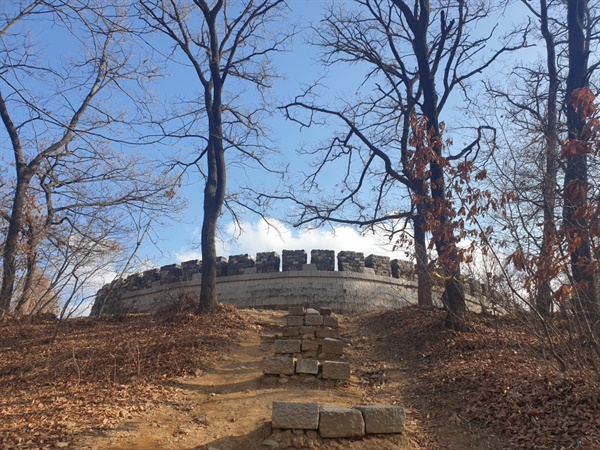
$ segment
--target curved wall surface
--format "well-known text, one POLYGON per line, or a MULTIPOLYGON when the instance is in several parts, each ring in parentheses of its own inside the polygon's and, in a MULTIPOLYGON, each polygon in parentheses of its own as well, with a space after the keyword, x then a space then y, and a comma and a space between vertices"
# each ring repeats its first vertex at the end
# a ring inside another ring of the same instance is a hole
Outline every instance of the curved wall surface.
MULTIPOLYGON (((284 251, 282 260, 276 252, 258 253, 256 260, 247 254, 218 259, 217 293, 218 301, 241 308, 287 309, 292 306, 328 307, 339 313, 394 309, 417 303, 417 288, 412 263, 375 255, 365 258, 361 252, 341 252, 337 255, 338 271, 334 270, 334 252, 329 250, 312 250, 311 255, 311 264, 307 264, 307 253, 302 250, 284 251)), ((118 279, 98 291, 91 315, 118 313, 146 313, 169 309, 188 303, 195 303, 200 295, 201 261, 193 260, 131 275, 125 279, 118 279)), ((483 299, 481 287, 478 283, 470 282, 467 296, 471 309, 477 309, 477 303, 483 299)), ((441 291, 434 290, 434 301, 440 305, 441 291)))
MULTIPOLYGON (((258 274, 251 274, 218 278, 217 283, 218 300, 223 303, 243 308, 287 309, 292 306, 328 307, 339 313, 357 312, 400 308, 417 302, 415 281, 409 280, 400 280, 368 273, 336 272, 311 270, 258 274)), ((139 313, 154 312, 175 302, 186 299, 198 299, 200 291, 200 279, 199 274, 189 281, 155 286, 151 288, 125 292, 120 297, 118 308, 121 312, 139 313)))

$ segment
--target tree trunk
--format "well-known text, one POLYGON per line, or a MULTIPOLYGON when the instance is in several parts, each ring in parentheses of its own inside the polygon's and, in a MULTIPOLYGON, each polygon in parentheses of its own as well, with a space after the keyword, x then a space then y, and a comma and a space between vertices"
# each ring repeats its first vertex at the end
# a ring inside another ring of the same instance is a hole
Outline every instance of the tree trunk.
POLYGON ((425 214, 423 205, 417 205, 417 217, 413 220, 415 253, 416 259, 416 271, 418 283, 418 306, 433 306, 432 295, 432 283, 428 265, 428 258, 425 232, 423 227, 425 214))
POLYGON ((36 230, 31 226, 26 230, 27 240, 26 271, 21 296, 14 308, 14 312, 16 316, 27 314, 34 314, 38 312, 35 307, 37 300, 32 299, 35 281, 36 283, 37 265, 37 247, 36 230))
MULTIPOLYGON (((217 181, 215 163, 209 165, 208 177, 204 192, 204 212, 201 236, 202 261, 201 276, 201 289, 198 307, 198 312, 202 314, 208 313, 215 309, 217 305, 216 278, 216 238, 217 222, 220 210, 216 193, 216 187, 217 181), (213 166, 212 170, 209 168, 213 166)), ((214 159, 214 156, 209 156, 209 160, 214 159)))
POLYGON ((226 185, 226 177, 224 153, 221 134, 220 102, 218 102, 219 107, 218 117, 212 118, 211 123, 211 137, 209 141, 209 148, 207 153, 208 171, 204 194, 204 212, 201 239, 202 254, 201 289, 198 312, 202 314, 208 313, 216 308, 217 304, 216 278, 217 274, 216 259, 216 241, 217 223, 224 200, 226 185))
MULTIPOLYGON (((594 320, 598 317, 595 279, 592 269, 592 257, 589 233, 588 220, 584 214, 579 214, 587 205, 589 185, 588 180, 588 166, 587 157, 584 152, 579 151, 574 154, 568 153, 566 157, 566 166, 564 182, 564 202, 563 217, 568 239, 575 246, 570 254, 572 275, 575 288, 575 308, 594 320)), ((584 26, 588 4, 587 0, 570 0, 567 4, 568 41, 569 55, 569 67, 565 97, 567 101, 567 124, 569 141, 584 141, 586 137, 582 133, 585 123, 585 119, 572 102, 575 91, 588 86, 588 52, 584 26)))
POLYGON ((440 230, 434 230, 433 237, 442 268, 442 275, 446 281, 444 295, 448 311, 446 324, 453 329, 462 330, 466 328, 465 316, 466 306, 464 294, 460 277, 460 264, 456 250, 454 234, 450 220, 446 212, 448 208, 445 189, 444 172, 440 162, 442 155, 442 138, 439 123, 436 86, 434 77, 429 66, 429 50, 427 42, 428 35, 429 11, 424 7, 419 18, 420 25, 416 29, 413 43, 414 51, 418 63, 419 79, 423 94, 422 111, 427 120, 427 130, 430 134, 435 158, 430 162, 431 182, 431 195, 433 206, 439 213, 440 230))
POLYGON ((444 293, 447 303, 448 312, 446 318, 446 327, 454 330, 461 331, 466 329, 466 318, 465 320, 466 306, 463 285, 460 279, 460 270, 458 270, 445 281, 445 291, 444 293))
POLYGON ((548 75, 549 79, 546 122, 545 130, 546 150, 545 158, 546 162, 543 184, 543 214, 544 218, 542 242, 540 252, 540 264, 538 268, 538 288, 536 294, 536 307, 540 315, 547 318, 552 311, 552 291, 546 267, 549 262, 554 260, 554 248, 553 244, 556 234, 554 218, 556 195, 558 148, 557 105, 557 97, 559 85, 559 81, 556 64, 556 54, 554 38, 548 27, 548 13, 546 0, 540 0, 540 15, 542 35, 546 46, 548 75))
POLYGON ((202 263, 201 292, 197 311, 201 314, 209 313, 217 307, 216 270, 216 241, 217 223, 225 197, 226 185, 226 169, 224 153, 222 129, 222 98, 223 80, 221 75, 219 41, 219 36, 215 25, 216 13, 204 14, 207 21, 210 41, 210 82, 204 82, 205 104, 209 127, 209 135, 207 153, 207 161, 208 169, 204 195, 204 214, 201 238, 202 256, 202 263))
POLYGON ((3 258, 3 266, 2 285, 0 289, 0 315, 4 315, 9 312, 14 289, 17 268, 16 263, 16 257, 18 249, 18 243, 22 225, 24 206, 28 187, 31 176, 24 166, 17 168, 18 175, 17 180, 17 184, 14 195, 6 238, 4 243, 3 258))

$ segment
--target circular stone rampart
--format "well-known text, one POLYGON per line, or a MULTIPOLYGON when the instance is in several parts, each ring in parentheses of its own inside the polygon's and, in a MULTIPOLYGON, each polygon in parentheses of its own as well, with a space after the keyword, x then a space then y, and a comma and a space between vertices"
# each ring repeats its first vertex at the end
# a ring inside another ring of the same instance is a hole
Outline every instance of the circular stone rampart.
MULTIPOLYGON (((339 313, 357 312, 400 308, 412 304, 416 304, 416 283, 411 280, 401 280, 367 273, 337 272, 311 270, 219 277, 217 281, 217 296, 219 302, 241 308, 287 309, 292 306, 328 307, 339 313)), ((200 292, 200 277, 198 273, 192 280, 162 285, 157 285, 150 288, 123 292, 114 308, 108 308, 103 312, 138 313, 155 312, 176 303, 199 298, 200 292)))
MULTIPOLYGON (((258 253, 256 260, 247 254, 218 259, 217 296, 219 302, 243 308, 287 309, 293 306, 325 307, 341 313, 396 309, 417 303, 417 288, 412 263, 371 254, 366 258, 359 252, 339 252, 337 259, 338 271, 334 266, 334 252, 329 250, 312 250, 311 255, 311 264, 307 264, 307 254, 302 250, 287 251, 283 250, 283 261, 276 252, 258 253)), ((152 313, 195 304, 200 295, 202 262, 194 260, 150 270, 114 281, 98 291, 91 315, 134 313, 152 313)), ((434 301, 440 305, 441 291, 434 289, 434 301)), ((468 302, 479 298, 478 291, 467 296, 468 302)))

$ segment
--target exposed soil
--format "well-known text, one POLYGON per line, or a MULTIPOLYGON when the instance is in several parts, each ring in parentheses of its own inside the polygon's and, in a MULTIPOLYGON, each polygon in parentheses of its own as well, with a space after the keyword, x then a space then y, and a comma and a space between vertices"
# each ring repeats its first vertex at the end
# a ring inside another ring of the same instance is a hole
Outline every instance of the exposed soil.
POLYGON ((6 322, 0 325, 4 339, 0 342, 0 441, 4 448, 149 449, 259 450, 273 448, 273 439, 283 448, 370 450, 379 449, 517 449, 600 448, 600 383, 594 373, 557 373, 524 329, 509 320, 472 317, 472 332, 456 334, 443 328, 443 312, 436 310, 409 309, 341 317, 342 338, 347 342, 346 356, 354 372, 350 382, 337 385, 326 381, 267 377, 261 374, 261 360, 272 353, 272 341, 283 325, 285 312, 241 310, 223 306, 218 313, 206 319, 189 315, 116 317, 103 319, 78 319, 59 324, 6 322), (409 410, 406 432, 401 435, 377 436, 361 440, 325 440, 272 432, 269 424, 272 401, 312 401, 343 406, 361 404, 400 404, 409 410), (57 329, 56 340, 49 339, 57 329))

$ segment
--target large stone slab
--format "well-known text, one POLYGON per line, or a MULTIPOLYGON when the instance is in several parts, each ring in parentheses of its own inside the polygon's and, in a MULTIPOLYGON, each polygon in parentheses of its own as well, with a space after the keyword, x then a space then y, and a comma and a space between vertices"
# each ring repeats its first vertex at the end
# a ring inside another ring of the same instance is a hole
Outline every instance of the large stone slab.
POLYGON ((319 309, 319 313, 324 316, 331 316, 331 315, 333 312, 331 308, 320 307, 319 309))
POLYGON ((342 340, 331 338, 324 338, 321 342, 321 353, 327 353, 331 354, 342 355, 344 348, 344 344, 342 340))
POLYGON ((322 379, 339 380, 350 380, 350 364, 346 362, 332 361, 322 361, 322 379))
POLYGON ((288 339, 284 340, 274 340, 274 352, 277 354, 284 354, 297 353, 301 351, 301 340, 297 339, 288 339))
POLYGON ((315 326, 301 326, 300 329, 300 334, 304 337, 314 337, 317 327, 315 326))
POLYGON ((286 325, 291 326, 300 326, 304 325, 304 316, 293 316, 291 315, 286 317, 286 325))
POLYGON ((400 406, 386 405, 361 405, 353 407, 362 413, 365 421, 366 434, 400 433, 403 431, 405 422, 406 412, 404 408, 400 406))
POLYGON ((310 429, 314 430, 318 429, 319 421, 319 405, 315 402, 302 403, 288 402, 273 402, 272 415, 272 427, 282 429, 310 429))
POLYGON ((334 406, 323 405, 320 409, 319 433, 322 438, 341 438, 360 437, 365 435, 365 425, 362 413, 356 409, 334 406))
POLYGON ((289 308, 289 315, 292 316, 303 316, 305 313, 305 308, 301 306, 294 306, 289 308))
POLYGON ((273 375, 293 375, 295 371, 295 367, 296 359, 292 357, 266 357, 263 361, 263 373, 273 375))
POLYGON ((315 340, 309 339, 304 339, 303 338, 301 347, 302 351, 304 351, 317 352, 319 348, 319 344, 320 343, 315 340))
POLYGON ((316 337, 319 338, 332 338, 336 339, 340 337, 340 333, 339 329, 335 328, 326 328, 320 327, 322 328, 317 328, 316 333, 316 337))
POLYGON ((296 373, 301 374, 310 374, 317 375, 319 370, 319 361, 315 359, 298 359, 296 363, 296 373))
POLYGON ((323 316, 319 315, 320 314, 314 315, 309 315, 307 314, 304 319, 305 321, 305 325, 310 326, 319 326, 323 325, 323 316))
POLYGON ((331 316, 324 316, 323 321, 323 325, 326 326, 334 328, 338 328, 339 324, 339 321, 337 317, 331 316))
POLYGON ((300 335, 300 327, 298 326, 287 326, 283 328, 282 335, 284 337, 295 337, 300 335))

